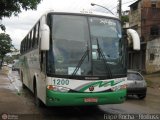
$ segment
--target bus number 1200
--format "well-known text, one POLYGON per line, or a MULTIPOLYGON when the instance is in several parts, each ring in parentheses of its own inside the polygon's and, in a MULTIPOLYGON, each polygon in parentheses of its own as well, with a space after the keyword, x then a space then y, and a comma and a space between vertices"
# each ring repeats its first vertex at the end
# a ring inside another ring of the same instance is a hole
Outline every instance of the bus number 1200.
POLYGON ((69 80, 65 79, 53 79, 54 85, 69 85, 69 80))

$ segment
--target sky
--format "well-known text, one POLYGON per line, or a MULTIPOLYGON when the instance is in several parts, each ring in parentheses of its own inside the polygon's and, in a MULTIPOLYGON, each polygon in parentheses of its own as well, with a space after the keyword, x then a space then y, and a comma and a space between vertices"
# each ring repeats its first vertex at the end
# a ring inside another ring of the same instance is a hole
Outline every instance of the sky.
MULTIPOLYGON (((22 40, 33 26, 37 21, 44 12, 45 14, 45 11, 52 10, 57 11, 61 10, 66 11, 80 11, 84 9, 87 10, 91 10, 103 12, 107 12, 105 9, 97 6, 92 6, 89 4, 93 3, 104 6, 105 7, 111 10, 116 15, 118 0, 44 0, 38 5, 37 10, 22 11, 17 17, 13 16, 9 18, 3 18, 0 22, 6 26, 6 33, 9 34, 12 40, 13 45, 18 49, 20 48, 20 43, 22 40)), ((137 0, 122 0, 122 10, 129 10, 129 5, 136 1, 137 0)), ((0 33, 2 32, 0 29, 0 33)))

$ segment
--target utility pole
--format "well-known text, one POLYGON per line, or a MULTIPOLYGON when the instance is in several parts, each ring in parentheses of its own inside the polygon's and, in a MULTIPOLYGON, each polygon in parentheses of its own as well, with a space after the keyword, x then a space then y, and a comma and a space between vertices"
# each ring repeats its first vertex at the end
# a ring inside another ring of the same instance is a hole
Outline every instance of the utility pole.
POLYGON ((120 20, 121 19, 122 13, 122 0, 118 0, 118 7, 117 11, 119 15, 120 20))

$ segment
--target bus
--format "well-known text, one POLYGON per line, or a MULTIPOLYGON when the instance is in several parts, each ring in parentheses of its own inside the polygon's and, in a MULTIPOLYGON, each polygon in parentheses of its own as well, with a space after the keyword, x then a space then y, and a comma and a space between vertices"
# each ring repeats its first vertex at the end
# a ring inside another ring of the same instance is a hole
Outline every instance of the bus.
MULTIPOLYGON (((127 65, 127 53, 126 49, 127 45, 127 41, 126 34, 123 34, 120 20, 116 16, 103 13, 82 11, 78 12, 61 12, 49 11, 42 16, 24 38, 21 42, 20 50, 21 54, 20 61, 21 61, 20 74, 24 89, 26 87, 33 92, 35 99, 35 104, 40 107, 43 103, 47 106, 69 106, 92 105, 111 104, 115 104, 124 103, 126 96, 127 65)), ((133 30, 129 29, 128 32, 133 44, 133 49, 137 50, 140 48, 138 34, 133 30)))

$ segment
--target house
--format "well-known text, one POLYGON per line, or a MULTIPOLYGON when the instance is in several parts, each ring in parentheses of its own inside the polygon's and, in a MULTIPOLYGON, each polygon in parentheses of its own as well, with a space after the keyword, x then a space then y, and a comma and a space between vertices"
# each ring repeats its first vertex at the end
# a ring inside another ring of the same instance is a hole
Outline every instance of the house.
POLYGON ((150 41, 147 42, 146 57, 146 71, 147 73, 151 73, 160 71, 160 38, 157 38, 157 39, 150 41))
MULTIPOLYGON (((129 27, 137 31, 141 39, 141 51, 139 52, 131 50, 129 50, 128 55, 129 62, 128 63, 128 67, 131 69, 138 69, 142 71, 147 72, 148 70, 148 56, 150 56, 148 50, 151 49, 147 47, 151 46, 146 44, 150 44, 150 41, 154 41, 156 39, 160 38, 160 0, 137 0, 137 1, 130 5, 129 22, 129 27)), ((153 71, 151 72, 155 72, 157 71, 153 71)), ((157 43, 157 41, 154 42, 157 43)), ((158 44, 160 44, 159 42, 158 44)))

